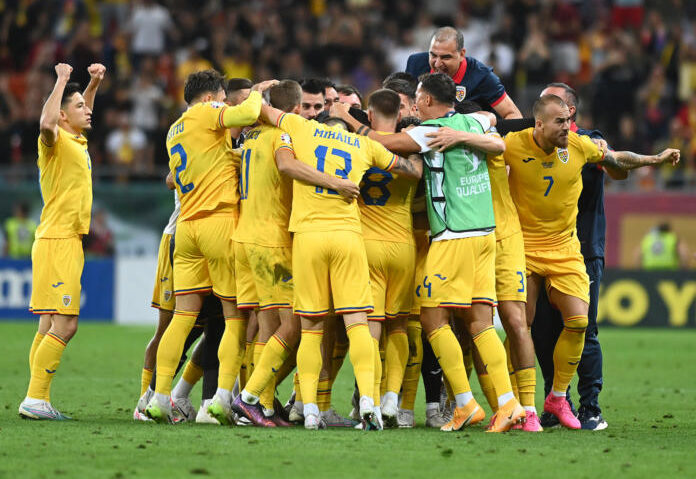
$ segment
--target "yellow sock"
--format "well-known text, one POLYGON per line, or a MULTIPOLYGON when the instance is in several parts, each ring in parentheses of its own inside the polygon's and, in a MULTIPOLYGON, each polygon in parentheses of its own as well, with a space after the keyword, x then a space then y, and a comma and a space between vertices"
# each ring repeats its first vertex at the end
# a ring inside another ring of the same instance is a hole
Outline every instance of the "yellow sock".
POLYGON ((252 367, 253 359, 254 341, 246 341, 244 354, 242 363, 240 366, 239 380, 240 382, 240 389, 244 389, 248 381, 251 376, 251 372, 250 368, 252 367))
POLYGON ((35 335, 30 349, 29 357, 30 375, 32 370, 34 357, 37 349, 46 335, 37 332, 35 335))
POLYGON ((487 374, 479 374, 478 378, 481 389, 493 413, 497 412, 498 408, 498 402, 496 392, 489 375, 487 374))
POLYGON ((331 382, 330 378, 319 378, 317 389, 317 405, 320 412, 324 412, 329 410, 331 405, 331 382))
POLYGON ((360 396, 373 397, 374 386, 375 382, 375 347, 367 323, 354 323, 347 327, 347 335, 349 339, 349 355, 353 368, 360 396))
POLYGON ((198 365, 189 359, 186 364, 183 371, 182 375, 182 379, 191 385, 195 385, 199 381, 203 375, 203 369, 198 365))
POLYGON ((55 334, 49 332, 37 348, 34 355, 32 373, 27 394, 30 398, 50 401, 50 385, 52 380, 59 365, 60 360, 67 343, 61 338, 55 334))
POLYGON ((317 390, 322 364, 321 347, 323 335, 323 330, 305 330, 303 329, 301 333, 301 339, 297 354, 297 362, 299 386, 299 390, 302 394, 302 399, 305 404, 317 404, 317 390))
POLYGON ((296 363, 296 349, 289 348, 288 344, 287 356, 280 368, 276 368, 277 370, 276 375, 276 385, 278 385, 295 369, 296 363))
POLYGON ((274 404, 276 384, 276 377, 274 373, 270 379, 261 393, 259 401, 261 405, 265 408, 269 410, 274 410, 274 404))
POLYGON ((273 390, 275 387, 275 382, 274 378, 285 362, 290 353, 290 349, 285 341, 280 337, 276 335, 271 337, 263 350, 263 354, 260 357, 254 373, 249 379, 245 388, 248 393, 261 398, 262 393, 271 382, 273 390))
POLYGON ((474 369, 473 349, 470 345, 469 347, 463 350, 463 355, 464 365, 466 370, 467 378, 470 378, 472 370, 474 369))
POLYGON ((253 376, 253 372, 259 363, 261 356, 266 345, 266 342, 263 342, 257 339, 254 344, 253 349, 253 357, 250 369, 249 370, 249 377, 247 381, 253 376))
POLYGON ((519 370, 515 372, 519 389, 519 398, 520 404, 524 407, 531 407, 535 406, 536 367, 531 367, 519 370))
POLYGON ((556 344, 553 355, 554 369, 553 390, 557 392, 565 392, 575 373, 582 354, 584 346, 585 330, 588 323, 588 319, 586 315, 577 315, 565 319, 563 329, 556 344))
POLYGON ((415 409, 414 408, 420 377, 421 364, 423 355, 422 336, 422 328, 419 321, 409 320, 407 325, 408 347, 408 358, 402 382, 401 408, 411 410, 415 409))
POLYGON ((408 337, 406 332, 401 330, 392 331, 387 337, 385 368, 387 372, 386 390, 390 392, 394 392, 398 394, 401 389, 405 371, 409 356, 409 350, 408 337))
POLYGON ((141 390, 140 395, 141 397, 145 393, 149 386, 153 375, 153 371, 145 368, 143 368, 141 375, 141 390))
POLYGON ((375 395, 378 392, 381 398, 386 392, 387 380, 386 355, 386 334, 382 334, 378 343, 379 347, 380 369, 380 380, 379 391, 375 391, 375 395))
POLYGON ((156 364, 156 387, 155 391, 160 394, 170 395, 171 391, 172 381, 181 357, 186 338, 195 324, 198 313, 196 312, 175 310, 174 315, 169 325, 163 335, 158 348, 156 364))
POLYGON ((298 402, 303 402, 299 379, 299 375, 296 371, 293 378, 293 386, 295 393, 295 401, 298 402))
POLYGON ((381 394, 380 396, 381 389, 382 369, 382 365, 379 344, 379 340, 372 338, 374 354, 374 374, 373 399, 375 406, 380 406, 381 402, 381 394))
POLYGON ((486 367, 486 371, 490 378, 496 393, 498 397, 513 391, 510 382, 510 377, 508 372, 504 347, 493 326, 490 326, 475 336, 474 341, 482 361, 486 367))
POLYGON ((471 390, 464 365, 461 347, 449 325, 444 325, 430 334, 428 338, 434 351, 435 355, 439 360, 440 365, 455 395, 470 392, 471 390))
POLYGON ((245 350, 247 321, 242 318, 231 318, 225 318, 225 329, 218 350, 219 367, 218 378, 218 388, 232 391, 244 357, 245 350))
POLYGON ((330 381, 332 386, 343 364, 344 360, 349 348, 349 342, 335 342, 333 351, 332 356, 332 364, 330 381))
POLYGON ((446 377, 443 377, 443 381, 447 395, 447 399, 451 402, 454 400, 454 393, 452 388, 449 382, 446 377))
POLYGON ((504 346, 507 358, 507 365, 509 377, 511 384, 514 396, 519 400, 520 396, 518 386, 517 379, 512 361, 510 349, 510 342, 507 336, 503 344, 504 346))

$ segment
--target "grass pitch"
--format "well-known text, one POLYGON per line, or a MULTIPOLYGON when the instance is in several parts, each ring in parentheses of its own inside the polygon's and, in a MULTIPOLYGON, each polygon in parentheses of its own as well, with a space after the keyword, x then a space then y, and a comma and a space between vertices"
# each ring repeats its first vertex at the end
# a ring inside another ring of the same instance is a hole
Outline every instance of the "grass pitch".
MULTIPOLYGON (((152 328, 84 324, 67 349, 52 388, 53 404, 78 420, 60 423, 20 420, 16 411, 28 385, 28 352, 36 324, 2 322, 0 328, 3 345, 0 364, 0 478, 245 477, 380 477, 468 477, 601 478, 696 477, 696 421, 694 373, 696 330, 603 329, 600 333, 605 356, 605 390, 600 397, 609 428, 600 432, 549 430, 536 435, 521 433, 485 434, 480 426, 452 434, 424 428, 423 391, 419 390, 416 413, 419 428, 411 430, 388 430, 377 434, 350 430, 306 431, 300 428, 277 430, 185 424, 176 427, 132 422, 131 416, 139 391, 139 377, 144 348, 152 332, 152 328)), ((340 413, 347 414, 353 385, 352 374, 347 360, 334 389, 334 405, 340 413)), ((472 385, 479 403, 486 403, 474 379, 472 385)), ((281 399, 287 398, 290 382, 281 386, 281 399)), ((201 395, 199 386, 191 393, 196 406, 201 395)), ((537 406, 544 404, 542 394, 537 394, 537 406)))

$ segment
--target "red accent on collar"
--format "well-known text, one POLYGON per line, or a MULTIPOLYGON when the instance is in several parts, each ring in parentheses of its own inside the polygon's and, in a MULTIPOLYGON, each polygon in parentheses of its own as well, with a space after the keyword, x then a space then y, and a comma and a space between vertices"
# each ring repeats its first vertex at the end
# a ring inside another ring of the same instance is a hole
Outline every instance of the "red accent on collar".
MULTIPOLYGON (((467 66, 466 56, 464 58, 455 74, 452 78, 456 85, 460 84, 466 72, 467 66)), ((435 70, 431 68, 430 73, 435 73, 435 70)))
POLYGON ((460 84, 466 72, 467 66, 467 64, 466 57, 464 57, 456 73, 453 78, 452 78, 456 85, 460 84))
POLYGON ((575 122, 571 121, 570 131, 575 132, 577 132, 578 128, 578 127, 575 122))

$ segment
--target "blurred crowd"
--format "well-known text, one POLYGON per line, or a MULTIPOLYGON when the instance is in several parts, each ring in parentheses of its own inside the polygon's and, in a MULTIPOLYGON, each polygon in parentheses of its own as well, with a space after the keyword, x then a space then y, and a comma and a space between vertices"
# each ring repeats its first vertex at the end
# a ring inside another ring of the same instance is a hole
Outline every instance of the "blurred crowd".
POLYGON ((228 76, 254 79, 328 77, 337 83, 354 85, 365 94, 376 88, 387 74, 404 69, 409 54, 427 50, 432 31, 438 26, 452 25, 464 32, 466 53, 492 66, 523 113, 530 114, 531 105, 544 84, 553 81, 566 81, 581 93, 580 126, 600 128, 614 148, 648 153, 669 146, 681 148, 683 161, 678 169, 643 170, 618 188, 643 189, 685 189, 696 184, 696 2, 685 0, 429 0, 425 1, 369 0, 266 0, 262 1, 104 0, 9 0, 0 3, 0 168, 7 180, 26 174, 34 164, 40 111, 55 79, 54 64, 63 61, 73 65, 73 79, 87 85, 87 66, 95 61, 107 65, 107 75, 96 100, 89 146, 98 181, 131 181, 160 178, 167 162, 164 144, 166 130, 183 108, 183 83, 189 72, 214 67, 228 76))

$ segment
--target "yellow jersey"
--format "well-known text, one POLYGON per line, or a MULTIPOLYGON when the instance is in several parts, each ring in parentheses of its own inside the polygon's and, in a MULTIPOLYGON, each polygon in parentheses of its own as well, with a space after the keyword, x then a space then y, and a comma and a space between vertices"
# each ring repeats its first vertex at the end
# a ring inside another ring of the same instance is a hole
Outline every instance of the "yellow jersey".
POLYGON ((546 154, 536 143, 532 135, 533 127, 524 130, 510 133, 505 137, 506 149, 504 155, 505 163, 510 166, 510 173, 508 178, 512 200, 516 206, 524 238, 525 250, 534 251, 558 247, 566 244, 576 238, 577 203, 582 189, 581 169, 587 162, 594 163, 603 160, 603 151, 588 137, 569 132, 567 148, 555 148, 550 154, 546 154))
MULTIPOLYGON (((278 118, 278 126, 291 136, 295 152, 298 159, 322 172, 359 183, 365 173, 370 167, 375 166, 387 172, 395 165, 397 156, 388 151, 380 144, 366 137, 351 133, 336 127, 330 127, 312 120, 306 120, 298 115, 285 113, 278 118)), ((359 208, 356 201, 347 202, 335 191, 295 180, 293 184, 293 199, 289 230, 295 232, 344 230, 362 233, 359 208)))
POLYGON ((288 247, 292 245, 291 237, 288 228, 292 198, 292 180, 279 172, 275 160, 275 153, 281 149, 287 149, 294 152, 289 135, 278 128, 266 124, 254 128, 246 134, 242 152, 239 183, 240 201, 240 211, 238 224, 232 239, 236 241, 270 247, 288 247))
MULTIPOLYGON (((411 208, 418 180, 399 176, 376 167, 371 167, 364 175, 360 184, 360 194, 358 201, 364 239, 369 240, 378 240, 414 244, 411 208)), ((391 134, 387 132, 376 132, 384 135, 391 134)))
POLYGON ((36 238, 68 238, 89 233, 93 195, 92 190, 91 161, 88 150, 86 138, 82 135, 74 135, 59 127, 54 145, 48 147, 39 135, 38 144, 38 161, 40 189, 43 205, 40 221, 36 231, 36 238))
POLYGON ((501 240, 510 236, 520 231, 521 229, 517 211, 511 197, 507 171, 504 155, 488 155, 487 159, 496 228, 495 229, 496 240, 501 240))
MULTIPOLYGON (((171 125, 167 134, 166 145, 169 156, 169 166, 174 179, 181 203, 180 221, 203 217, 214 213, 223 215, 236 216, 239 198, 237 173, 239 166, 239 158, 234 155, 230 136, 222 121, 227 105, 217 102, 196 103, 187 109, 176 122, 171 125)), ((257 102, 260 110, 261 95, 253 91, 248 98, 253 102, 257 102)))

